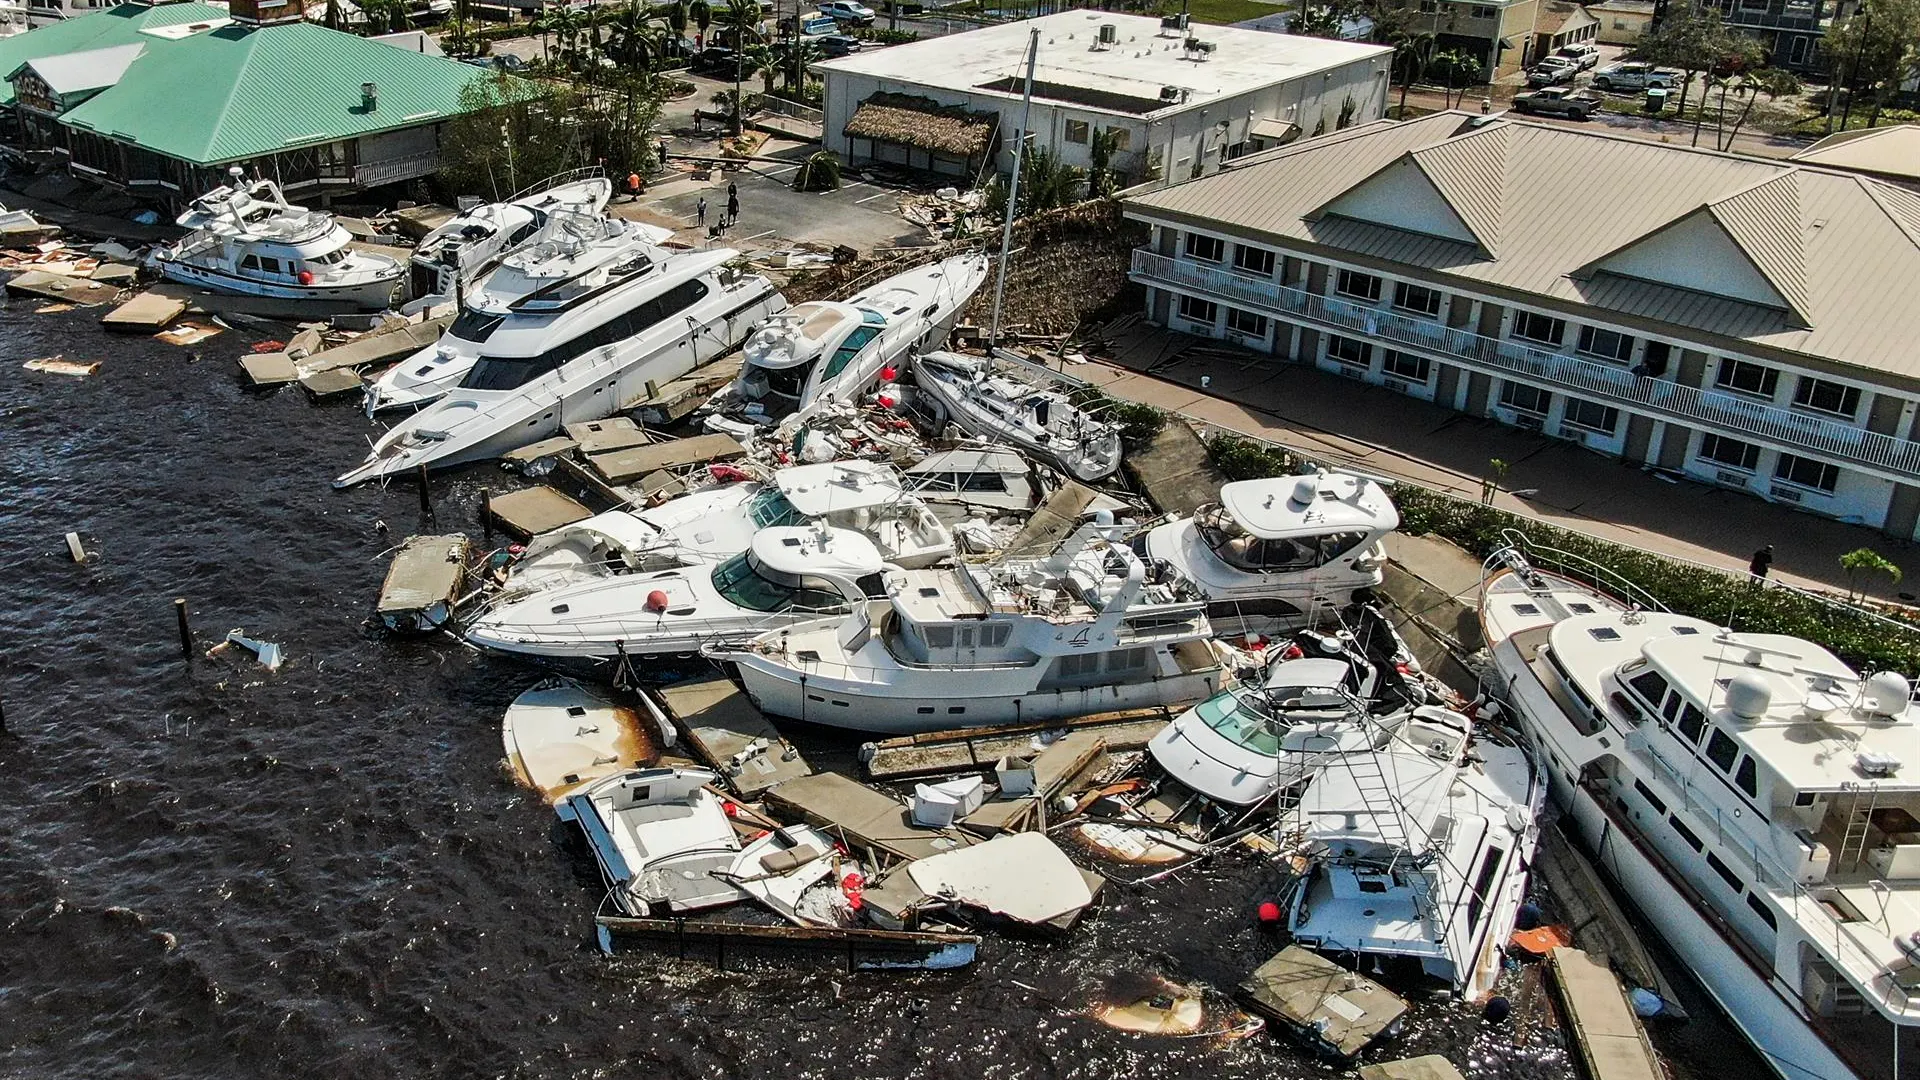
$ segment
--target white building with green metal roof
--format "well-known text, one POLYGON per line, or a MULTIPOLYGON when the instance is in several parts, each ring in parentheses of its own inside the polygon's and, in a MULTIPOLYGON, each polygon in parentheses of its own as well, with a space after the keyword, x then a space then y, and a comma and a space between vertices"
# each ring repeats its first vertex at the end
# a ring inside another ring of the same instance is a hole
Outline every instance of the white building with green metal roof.
POLYGON ((302 21, 297 5, 235 0, 230 10, 193 2, 127 3, 0 41, 0 107, 12 107, 19 121, 20 151, 106 185, 183 201, 221 182, 232 164, 275 178, 289 191, 343 192, 423 177, 439 167, 441 125, 464 111, 464 89, 489 73, 446 58, 413 52, 302 21))

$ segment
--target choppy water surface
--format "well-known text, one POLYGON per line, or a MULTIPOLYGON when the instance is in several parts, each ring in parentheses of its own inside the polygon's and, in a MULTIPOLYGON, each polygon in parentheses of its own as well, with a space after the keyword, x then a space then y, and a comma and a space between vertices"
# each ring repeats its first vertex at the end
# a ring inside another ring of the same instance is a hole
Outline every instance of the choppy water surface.
MULTIPOLYGON (((1258 863, 1236 859, 1150 887, 1115 888, 1093 918, 1062 945, 991 940, 972 971, 954 974, 719 973, 700 965, 602 959, 588 939, 597 893, 554 839, 551 814, 504 777, 498 729, 502 709, 533 676, 443 641, 389 642, 364 626, 394 542, 424 527, 412 487, 332 492, 327 481, 363 454, 368 425, 352 407, 316 407, 295 387, 264 395, 242 388, 233 361, 250 339, 231 331, 191 349, 100 334, 95 312, 37 315, 28 301, 0 310, 0 556, 10 572, 0 595, 0 697, 13 737, 0 741, 0 1075, 37 1078, 503 1076, 1107 1078, 1211 1075, 1269 1080, 1337 1075, 1265 1035, 1231 1043, 1123 1036, 1086 1018, 1087 1002, 1155 973, 1229 988, 1274 950, 1247 916, 1272 883, 1258 863), (170 601, 187 596, 202 649, 232 627, 284 645, 290 660, 274 675, 236 658, 180 662, 170 601), (79 380, 21 370, 23 359, 52 354, 104 362, 99 375, 79 380), (77 529, 97 559, 73 565, 60 537, 77 529)), ((1533 975, 1509 979, 1526 1026, 1485 1027, 1472 1009, 1433 1000, 1418 1003, 1401 1051, 1445 1054, 1472 1076, 1557 1080, 1574 1075, 1533 975)), ((437 529, 474 531, 477 488, 500 474, 479 468, 436 484, 437 529)), ((1723 1025, 1696 1022, 1662 1040, 1686 1061, 1724 1065, 1733 1042, 1723 1025)))

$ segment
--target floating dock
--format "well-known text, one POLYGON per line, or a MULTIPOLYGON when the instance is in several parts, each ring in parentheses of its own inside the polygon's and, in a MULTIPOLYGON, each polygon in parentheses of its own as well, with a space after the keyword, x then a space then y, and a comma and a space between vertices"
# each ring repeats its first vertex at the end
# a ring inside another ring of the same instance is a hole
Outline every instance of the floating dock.
POLYGON ((986 833, 1013 832, 1040 827, 1047 803, 1062 791, 1084 789, 1092 776, 1108 764, 1108 744, 1097 730, 1082 729, 1073 731, 1047 746, 1031 759, 1034 775, 1034 791, 1031 795, 991 799, 958 823, 971 831, 986 833))
POLYGON ((1349 1060, 1375 1041, 1394 1032, 1407 1009, 1406 1003, 1377 983, 1300 946, 1289 946, 1259 968, 1240 985, 1241 995, 1254 1011, 1276 1022, 1320 1052, 1344 1060, 1349 1060))
POLYGON ((101 320, 103 327, 111 331, 142 333, 155 333, 164 329, 186 312, 188 306, 185 299, 149 291, 138 294, 105 314, 101 320))
POLYGON ((730 681, 719 678, 672 684, 656 691, 690 752, 721 775, 727 786, 744 798, 750 798, 780 784, 808 776, 814 771, 797 750, 782 737, 738 687, 730 681))
POLYGON ((1034 755, 1033 739, 1044 732, 1061 730, 1097 732, 1109 751, 1141 750, 1172 718, 1167 710, 1151 709, 1100 714, 1056 723, 977 728, 909 736, 864 744, 860 753, 869 778, 882 779, 938 774, 990 768, 1003 757, 1034 755))
POLYGON ((715 393, 736 379, 743 365, 743 358, 738 353, 715 360, 679 378, 651 388, 624 406, 645 423, 657 426, 669 425, 692 413, 715 393))
POLYGON ((436 342, 452 319, 448 316, 410 324, 391 330, 372 332, 336 347, 312 353, 299 361, 298 365, 303 376, 313 376, 342 369, 358 369, 411 354, 436 342))
POLYGON ((488 501, 493 518, 508 532, 524 539, 592 517, 592 511, 563 492, 545 485, 538 486, 491 496, 488 501))
POLYGON ((977 837, 957 828, 928 828, 913 824, 911 807, 881 792, 834 773, 821 773, 788 781, 766 791, 764 798, 769 811, 783 818, 807 823, 856 849, 909 862, 981 842, 977 837))
POLYGON ((1358 1080, 1465 1080, 1459 1070, 1447 1059, 1439 1054, 1424 1056, 1362 1067, 1358 1071, 1358 1080))
POLYGON ((464 585, 469 542, 464 535, 410 536, 398 549, 382 586, 376 611, 382 623, 390 630, 424 632, 439 628, 448 619, 464 585))
POLYGON ((1616 975, 1579 949, 1560 947, 1549 953, 1548 966, 1572 1036, 1571 1044, 1592 1080, 1664 1080, 1665 1075, 1616 975))
POLYGON ((824 958, 843 962, 846 970, 922 969, 937 970, 960 968, 973 962, 981 939, 974 934, 898 931, 865 928, 803 927, 673 919, 634 918, 603 915, 595 919, 600 949, 610 956, 636 950, 706 961, 725 971, 728 958, 759 960, 798 957, 824 958))
POLYGON ((34 270, 30 270, 17 275, 5 284, 7 294, 28 296, 78 305, 93 306, 114 302, 121 295, 122 289, 89 280, 34 270))
POLYGON ((1633 925, 1587 858, 1569 841, 1556 823, 1543 827, 1533 868, 1562 913, 1578 947, 1602 966, 1618 971, 1629 986, 1639 986, 1661 996, 1664 1015, 1684 1017, 1675 991, 1644 944, 1643 931, 1633 925))
POLYGON ((735 460, 745 455, 745 447, 732 437, 722 434, 704 434, 685 439, 634 447, 591 456, 589 460, 592 467, 609 484, 624 484, 658 471, 710 462, 735 460))

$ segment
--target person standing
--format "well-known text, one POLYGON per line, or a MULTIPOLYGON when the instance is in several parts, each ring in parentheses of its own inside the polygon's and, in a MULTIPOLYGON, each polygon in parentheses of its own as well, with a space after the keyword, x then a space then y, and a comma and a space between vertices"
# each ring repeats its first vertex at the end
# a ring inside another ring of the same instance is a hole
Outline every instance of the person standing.
POLYGON ((730 224, 738 220, 740 209, 740 204, 735 186, 731 182, 728 189, 727 219, 730 224))
POLYGON ((1769 544, 1755 552, 1750 563, 1749 570, 1756 584, 1767 579, 1771 564, 1774 560, 1773 545, 1769 544))
POLYGON ((636 202, 642 191, 642 182, 638 172, 634 171, 630 173, 627 179, 627 183, 629 202, 636 202))
POLYGON ((701 225, 705 224, 707 209, 707 203, 703 195, 698 200, 696 205, 697 223, 701 225))

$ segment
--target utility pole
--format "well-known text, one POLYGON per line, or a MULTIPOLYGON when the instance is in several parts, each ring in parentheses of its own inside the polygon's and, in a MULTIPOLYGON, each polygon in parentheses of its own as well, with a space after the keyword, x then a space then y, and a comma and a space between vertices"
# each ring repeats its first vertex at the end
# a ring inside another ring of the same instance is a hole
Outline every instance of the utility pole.
POLYGON ((988 337, 989 357, 996 346, 1000 327, 1007 264, 1010 253, 1013 223, 1016 217, 1020 178, 1026 142, 1030 135, 1031 103, 1040 31, 1037 27, 1030 30, 1030 39, 1024 84, 1022 121, 1017 142, 1003 225, 1003 234, 988 337))

